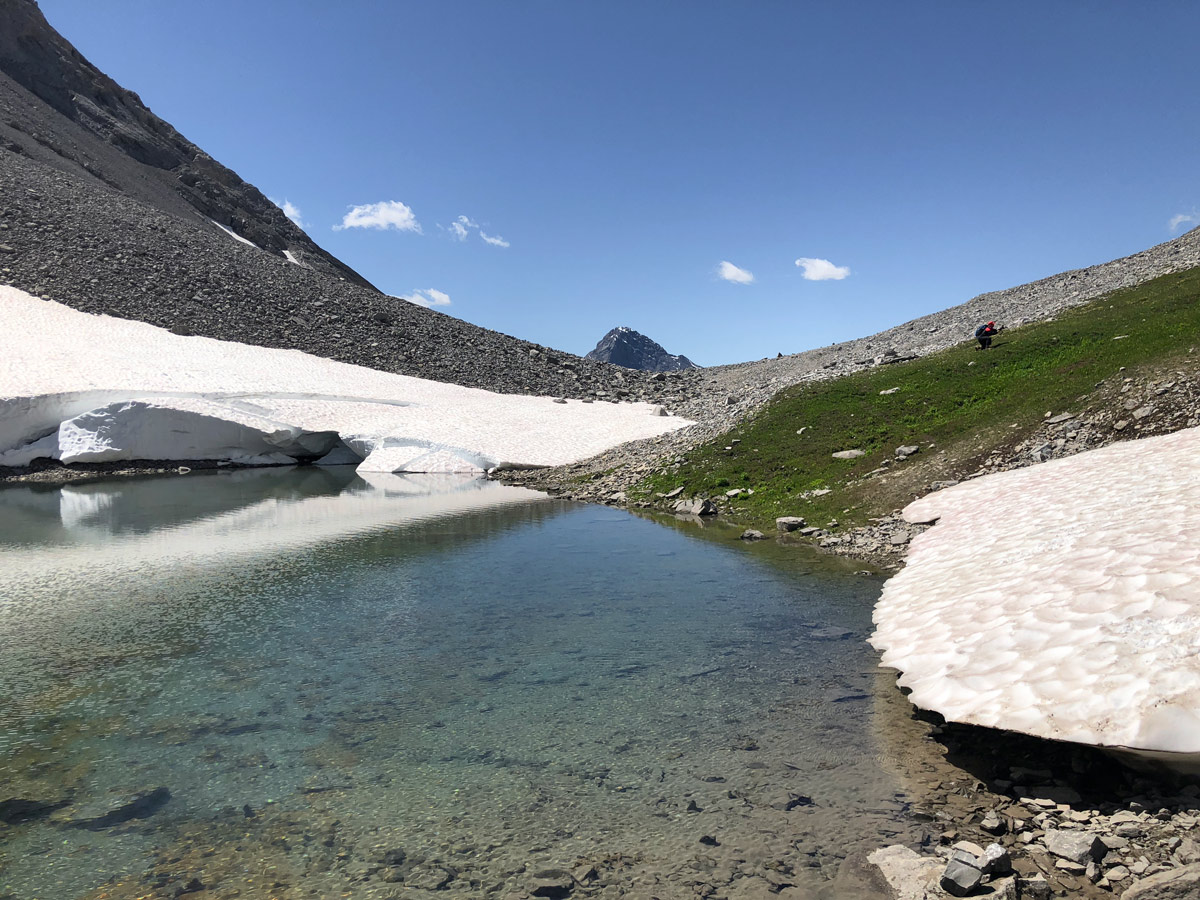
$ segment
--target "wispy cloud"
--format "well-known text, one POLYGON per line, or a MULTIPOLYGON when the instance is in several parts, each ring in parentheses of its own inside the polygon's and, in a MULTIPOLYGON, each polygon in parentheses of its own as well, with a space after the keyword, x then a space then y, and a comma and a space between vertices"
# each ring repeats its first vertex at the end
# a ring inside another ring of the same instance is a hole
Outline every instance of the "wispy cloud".
POLYGON ((451 298, 447 293, 434 289, 416 290, 411 295, 400 295, 398 298, 423 307, 438 307, 451 305, 451 298))
POLYGON ((449 227, 453 235, 460 241, 465 240, 469 233, 469 229, 478 228, 477 224, 464 215, 460 215, 449 227))
POLYGON ((835 265, 828 260, 817 258, 800 258, 795 261, 796 265, 803 268, 802 277, 807 280, 816 281, 844 279, 850 275, 849 267, 835 265))
POLYGON ((286 217, 299 227, 304 228, 307 226, 302 219, 302 214, 300 209, 285 198, 282 203, 274 198, 268 198, 283 211, 286 217))
POLYGON ((299 227, 304 227, 301 210, 289 201, 285 199, 282 209, 286 217, 299 227))
POLYGON ((464 241, 472 230, 477 231, 482 240, 490 245, 505 248, 510 247, 510 242, 497 235, 490 235, 482 231, 481 226, 467 216, 459 215, 456 220, 446 227, 453 237, 460 241, 464 241))
POLYGON ((741 268, 728 261, 722 261, 719 265, 717 271, 720 278, 727 281, 739 284, 750 284, 754 282, 754 275, 749 271, 741 268))
POLYGON ((384 202, 354 206, 344 217, 341 224, 333 226, 334 230, 343 230, 351 228, 370 228, 384 230, 391 228, 402 231, 422 232, 421 226, 408 206, 398 201, 382 201, 384 202))
POLYGON ((1200 213, 1194 210, 1191 214, 1177 214, 1170 219, 1169 226, 1169 230, 1173 232, 1177 230, 1183 225, 1196 225, 1200 224, 1200 213))

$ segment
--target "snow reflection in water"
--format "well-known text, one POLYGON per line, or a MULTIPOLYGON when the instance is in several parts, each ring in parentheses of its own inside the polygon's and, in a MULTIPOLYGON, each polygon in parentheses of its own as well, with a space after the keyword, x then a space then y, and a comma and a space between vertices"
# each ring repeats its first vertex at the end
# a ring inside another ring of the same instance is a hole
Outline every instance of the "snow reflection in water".
POLYGON ((0 492, 0 822, 0 897, 172 897, 187 886, 206 897, 465 896, 534 887, 536 871, 584 864, 574 876, 608 886, 606 896, 691 896, 695 885, 822 888, 848 849, 911 831, 897 787, 875 762, 871 699, 879 680, 865 643, 876 582, 828 574, 795 575, 796 558, 756 559, 773 548, 717 547, 618 511, 553 502, 527 491, 477 481, 392 476, 366 482, 347 468, 215 473, 65 487, 11 487, 0 492))

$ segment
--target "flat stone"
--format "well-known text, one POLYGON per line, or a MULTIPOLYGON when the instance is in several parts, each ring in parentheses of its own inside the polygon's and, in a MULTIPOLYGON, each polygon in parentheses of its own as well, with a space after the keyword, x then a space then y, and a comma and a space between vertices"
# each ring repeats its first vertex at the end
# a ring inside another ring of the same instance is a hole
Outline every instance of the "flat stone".
POLYGON ((1081 875, 1085 874, 1088 866, 1065 859, 1060 859, 1055 861, 1055 868, 1060 871, 1075 875, 1081 875))
POLYGON ((909 848, 899 845, 893 845, 870 852, 866 860, 879 870, 896 900, 923 900, 934 891, 943 867, 939 860, 922 856, 909 848))
POLYGON ((776 517, 775 522, 778 530, 782 532, 790 532, 805 526, 806 522, 805 518, 796 516, 786 516, 782 517, 776 517))
POLYGON ((545 869, 537 871, 533 875, 534 883, 529 893, 534 897, 557 898, 566 898, 575 887, 575 879, 571 873, 561 869, 545 869))
POLYGON ((1007 830, 1007 825, 1004 819, 994 810, 989 810, 980 823, 980 827, 985 831, 991 834, 996 835, 1004 834, 1007 830))
POLYGON ((1074 418, 1074 415, 1069 413, 1061 413, 1045 420, 1046 424, 1058 424, 1074 418))
POLYGON ((963 840, 952 845, 952 851, 969 853, 972 857, 977 859, 983 856, 984 852, 984 848, 974 842, 963 840))
POLYGON ((836 459, 849 460, 856 459, 866 455, 864 450, 859 449, 852 449, 848 450, 840 451, 832 453, 832 457, 836 459))
POLYGON ((1052 855, 1082 866, 1091 860, 1098 861, 1107 853, 1107 849, 1098 836, 1088 832, 1057 829, 1048 829, 1041 840, 1052 855))

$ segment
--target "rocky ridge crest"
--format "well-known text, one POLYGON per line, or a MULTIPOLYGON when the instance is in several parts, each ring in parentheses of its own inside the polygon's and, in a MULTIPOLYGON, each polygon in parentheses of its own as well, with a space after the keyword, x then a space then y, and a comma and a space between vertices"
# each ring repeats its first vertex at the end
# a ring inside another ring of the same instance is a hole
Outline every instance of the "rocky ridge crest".
POLYGON ((34 0, 1 0, 0 5, 0 147, 125 194, 160 211, 198 224, 205 219, 218 223, 280 259, 286 251, 316 271, 371 288, 364 277, 322 249, 261 192, 191 142, 147 108, 136 93, 125 89, 99 70, 49 25, 34 0))

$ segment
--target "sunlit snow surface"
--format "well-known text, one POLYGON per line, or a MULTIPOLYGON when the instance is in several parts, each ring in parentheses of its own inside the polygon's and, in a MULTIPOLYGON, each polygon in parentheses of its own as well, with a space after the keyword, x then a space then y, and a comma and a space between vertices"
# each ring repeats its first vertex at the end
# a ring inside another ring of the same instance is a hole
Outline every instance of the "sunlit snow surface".
POLYGON ((288 463, 299 459, 357 463, 361 471, 476 472, 496 466, 555 466, 582 459, 627 441, 656 436, 692 423, 656 413, 648 403, 555 403, 551 398, 500 394, 367 369, 288 350, 274 350, 199 337, 182 337, 143 323, 83 313, 0 286, 0 314, 6 326, 0 331, 0 465, 19 466, 41 457, 80 462, 139 459, 166 460, 213 459, 252 464, 288 463))
POLYGON ((906 520, 938 523, 912 542, 906 567, 886 584, 876 609, 873 644, 883 651, 882 664, 898 669, 915 705, 941 713, 949 720, 1024 732, 1047 738, 1171 753, 1200 754, 1200 429, 1118 444, 1058 461, 988 476, 924 497, 903 510, 906 520))

